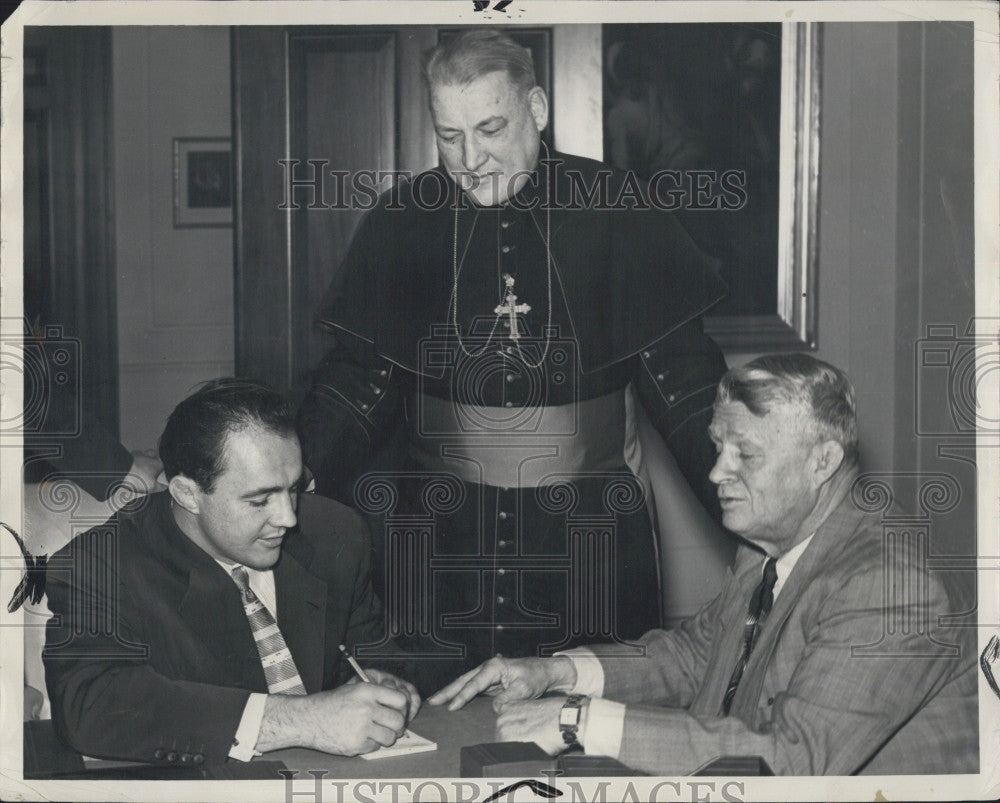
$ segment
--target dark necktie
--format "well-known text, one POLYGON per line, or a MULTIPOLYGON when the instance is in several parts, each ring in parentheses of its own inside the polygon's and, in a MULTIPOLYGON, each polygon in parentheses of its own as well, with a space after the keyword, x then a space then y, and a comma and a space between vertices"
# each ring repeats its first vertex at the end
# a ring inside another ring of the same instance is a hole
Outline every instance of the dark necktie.
POLYGON ((761 626, 770 611, 773 601, 773 591, 777 575, 775 558, 768 558, 764 564, 762 580, 752 595, 748 609, 740 655, 732 674, 723 699, 722 710, 723 716, 728 716, 732 702, 749 658, 761 626))
POLYGON ((248 573, 244 567, 238 566, 232 570, 232 577, 240 590, 246 614, 249 620, 264 671, 269 693, 291 695, 305 695, 306 691, 299 675, 296 665, 273 616, 250 588, 248 573))

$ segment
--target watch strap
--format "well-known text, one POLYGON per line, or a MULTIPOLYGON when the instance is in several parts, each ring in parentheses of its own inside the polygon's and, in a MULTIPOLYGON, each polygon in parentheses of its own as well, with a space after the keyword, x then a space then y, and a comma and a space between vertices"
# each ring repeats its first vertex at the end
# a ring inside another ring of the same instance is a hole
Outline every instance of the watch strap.
POLYGON ((578 738, 582 708, 588 698, 583 695, 575 694, 567 697, 560 711, 559 726, 564 741, 568 746, 579 745, 578 738))

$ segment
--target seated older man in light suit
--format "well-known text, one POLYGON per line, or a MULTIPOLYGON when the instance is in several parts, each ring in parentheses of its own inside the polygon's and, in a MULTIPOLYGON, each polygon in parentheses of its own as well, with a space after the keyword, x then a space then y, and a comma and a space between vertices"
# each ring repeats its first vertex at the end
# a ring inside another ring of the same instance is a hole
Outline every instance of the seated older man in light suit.
POLYGON ((765 356, 730 372, 720 381, 710 433, 719 453, 709 478, 717 485, 725 526, 746 540, 718 596, 674 631, 653 630, 642 636, 640 654, 624 657, 601 645, 567 651, 552 658, 492 659, 446 686, 427 702, 458 708, 478 693, 495 695, 500 739, 535 741, 553 755, 578 741, 587 754, 609 755, 638 770, 665 775, 690 773, 723 754, 761 755, 776 774, 901 774, 977 772, 978 738, 974 628, 946 631, 938 626, 941 616, 963 610, 954 591, 907 549, 887 550, 880 521, 857 510, 849 493, 858 473, 854 391, 843 372, 808 355, 765 356))

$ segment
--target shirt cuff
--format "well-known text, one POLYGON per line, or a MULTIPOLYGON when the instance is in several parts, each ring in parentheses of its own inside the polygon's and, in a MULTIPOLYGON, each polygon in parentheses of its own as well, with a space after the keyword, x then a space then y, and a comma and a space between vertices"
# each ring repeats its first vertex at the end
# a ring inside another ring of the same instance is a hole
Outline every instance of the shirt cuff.
POLYGON ((626 706, 620 703, 598 698, 590 698, 586 721, 580 741, 587 755, 618 757, 621 748, 626 706))
POLYGON ((237 760, 246 762, 262 754, 255 749, 258 740, 263 719, 267 695, 260 693, 251 693, 246 704, 242 717, 234 737, 229 757, 237 760))
POLYGON ((603 693, 604 679, 604 673, 603 668, 599 660, 592 651, 585 647, 581 647, 556 653, 553 656, 564 656, 572 659, 576 672, 576 682, 572 689, 552 689, 556 691, 566 691, 573 694, 580 694, 592 697, 601 697, 603 693))

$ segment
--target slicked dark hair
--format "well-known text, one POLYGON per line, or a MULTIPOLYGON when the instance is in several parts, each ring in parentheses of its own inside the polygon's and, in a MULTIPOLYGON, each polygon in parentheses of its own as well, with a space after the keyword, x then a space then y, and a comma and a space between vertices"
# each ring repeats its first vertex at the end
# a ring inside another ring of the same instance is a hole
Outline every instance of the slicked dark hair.
POLYGON ((227 438, 232 433, 254 428, 284 436, 295 434, 294 418, 287 401, 283 396, 265 385, 243 379, 221 378, 203 384, 197 391, 179 403, 170 415, 159 441, 159 453, 168 480, 177 475, 183 475, 196 482, 203 492, 210 493, 214 490, 215 482, 226 468, 223 459, 227 438))
POLYGON ((475 28, 446 39, 424 53, 422 64, 422 74, 429 91, 433 86, 454 85, 463 86, 491 72, 504 71, 523 94, 537 85, 531 50, 516 43, 510 36, 496 29, 475 28))
POLYGON ((754 415, 761 417, 767 414, 775 403, 801 404, 811 410, 820 437, 837 441, 843 448, 845 465, 854 466, 858 459, 858 444, 855 393, 851 382, 843 371, 808 354, 794 353, 765 355, 728 372, 721 380, 718 389, 716 404, 732 401, 743 403, 754 415))

